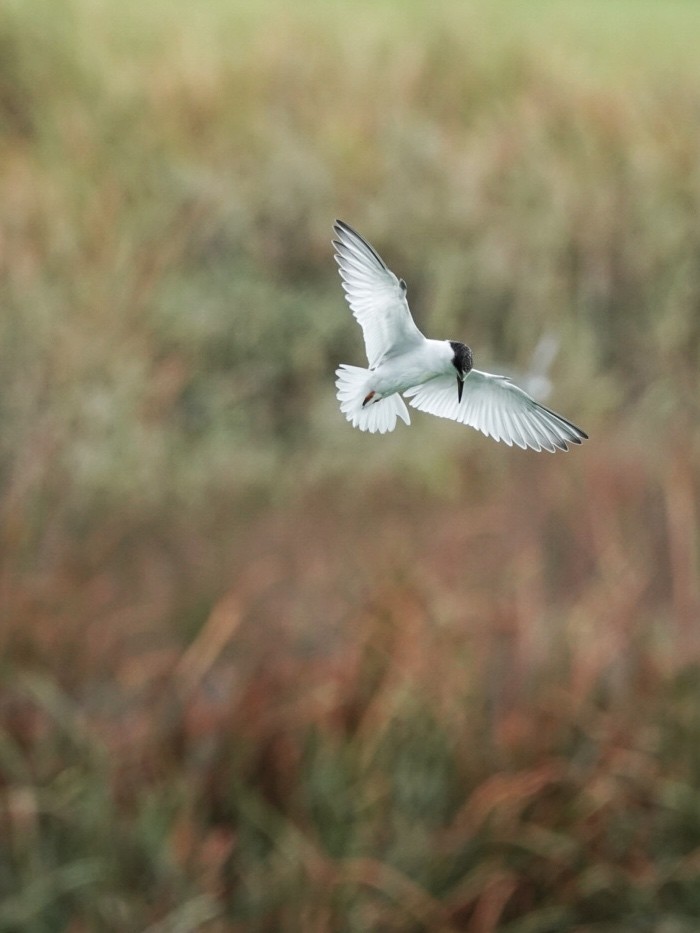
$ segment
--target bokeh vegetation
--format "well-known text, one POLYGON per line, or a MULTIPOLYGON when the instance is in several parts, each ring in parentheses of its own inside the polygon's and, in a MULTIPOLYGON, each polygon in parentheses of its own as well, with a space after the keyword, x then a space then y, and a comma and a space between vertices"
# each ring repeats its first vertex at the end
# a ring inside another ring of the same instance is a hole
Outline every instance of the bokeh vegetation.
POLYGON ((6 0, 0 20, 0 931, 508 931, 695 931, 700 921, 700 737, 698 512, 700 315, 700 8, 690 3, 324 3, 65 0, 6 0), (480 366, 525 369, 543 334, 559 341, 549 404, 589 430, 591 442, 567 455, 510 450, 459 426, 415 414, 412 427, 380 439, 353 431, 337 412, 332 375, 337 362, 363 362, 360 334, 343 300, 328 241, 336 215, 360 228, 406 281, 417 320, 431 334, 469 341, 480 366))

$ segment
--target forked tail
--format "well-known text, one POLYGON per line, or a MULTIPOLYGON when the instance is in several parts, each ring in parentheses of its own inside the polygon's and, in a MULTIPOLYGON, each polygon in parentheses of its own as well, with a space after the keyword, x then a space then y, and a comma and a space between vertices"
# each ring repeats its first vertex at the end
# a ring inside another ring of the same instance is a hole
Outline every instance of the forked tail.
POLYGON ((369 392, 368 385, 370 370, 346 364, 342 364, 336 371, 337 397, 340 403, 340 410, 353 425, 363 431, 383 434, 394 430, 398 416, 407 424, 410 424, 409 413, 400 395, 396 394, 377 400, 370 400, 363 406, 369 392))

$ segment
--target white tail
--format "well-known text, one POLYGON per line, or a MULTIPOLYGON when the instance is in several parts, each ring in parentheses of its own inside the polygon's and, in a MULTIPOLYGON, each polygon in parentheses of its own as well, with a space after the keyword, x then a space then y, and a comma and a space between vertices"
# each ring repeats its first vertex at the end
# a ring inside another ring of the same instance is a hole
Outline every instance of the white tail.
POLYGON ((407 424, 410 424, 409 413, 400 395, 396 394, 369 403, 363 408, 363 402, 370 390, 367 385, 370 374, 369 370, 354 366, 343 364, 336 371, 337 397, 340 403, 340 409, 353 426, 371 433, 386 433, 394 430, 398 416, 407 424))

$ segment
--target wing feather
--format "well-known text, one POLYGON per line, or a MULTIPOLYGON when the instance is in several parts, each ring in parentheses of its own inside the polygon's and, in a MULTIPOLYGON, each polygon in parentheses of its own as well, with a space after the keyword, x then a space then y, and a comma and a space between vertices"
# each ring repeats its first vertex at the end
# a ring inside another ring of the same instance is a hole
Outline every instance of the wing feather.
POLYGON ((569 443, 580 444, 588 435, 571 422, 540 404, 505 377, 472 370, 465 381, 462 402, 458 402, 455 380, 452 375, 438 376, 403 393, 417 409, 466 424, 499 441, 538 451, 544 449, 553 452, 557 449, 566 451, 569 443))
POLYGON ((511 416, 509 420, 512 432, 514 442, 522 449, 527 449, 527 441, 523 430, 517 418, 511 416))
POLYGON ((347 301, 356 319, 362 328, 368 361, 371 368, 376 367, 383 358, 404 352, 419 344, 425 339, 413 321, 403 289, 397 277, 391 272, 373 247, 348 225, 338 219, 333 227, 338 239, 332 242, 336 250, 335 256, 347 301))

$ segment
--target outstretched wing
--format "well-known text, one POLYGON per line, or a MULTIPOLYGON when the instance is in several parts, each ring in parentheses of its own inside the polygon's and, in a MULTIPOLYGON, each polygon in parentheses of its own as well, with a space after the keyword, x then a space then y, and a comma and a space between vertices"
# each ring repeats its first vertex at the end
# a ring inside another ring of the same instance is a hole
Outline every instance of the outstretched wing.
POLYGON ((335 256, 349 305, 362 328, 369 366, 374 367, 385 357, 405 352, 425 339, 413 321, 405 295, 405 284, 397 279, 369 243, 344 222, 337 220, 333 228, 338 238, 332 242, 336 250, 335 256))
POLYGON ((540 404, 506 377, 472 370, 465 380, 462 401, 458 402, 457 384, 453 376, 440 376, 406 391, 404 395, 410 398, 410 404, 419 410, 466 424, 499 441, 503 441, 510 446, 514 443, 524 449, 528 447, 537 451, 544 449, 554 453, 555 448, 566 451, 568 443, 580 444, 588 435, 569 421, 540 404))

